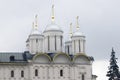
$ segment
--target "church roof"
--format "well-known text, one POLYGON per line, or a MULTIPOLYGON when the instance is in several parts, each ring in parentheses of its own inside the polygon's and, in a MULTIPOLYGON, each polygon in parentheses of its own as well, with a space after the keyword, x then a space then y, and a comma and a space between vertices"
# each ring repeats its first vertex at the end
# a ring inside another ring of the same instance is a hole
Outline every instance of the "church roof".
POLYGON ((22 53, 16 52, 1 52, 0 55, 0 63, 4 62, 8 63, 6 62, 27 62, 27 60, 32 58, 32 54, 31 56, 30 54, 26 52, 22 53))

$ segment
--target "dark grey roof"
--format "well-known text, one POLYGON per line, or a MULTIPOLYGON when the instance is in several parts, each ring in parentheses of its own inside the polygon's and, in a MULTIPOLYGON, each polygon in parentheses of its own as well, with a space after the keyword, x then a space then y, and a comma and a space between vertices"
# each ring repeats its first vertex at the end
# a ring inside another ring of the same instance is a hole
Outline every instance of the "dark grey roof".
POLYGON ((3 62, 26 62, 30 59, 32 59, 32 55, 28 52, 18 53, 20 52, 1 52, 0 55, 0 63, 3 62))

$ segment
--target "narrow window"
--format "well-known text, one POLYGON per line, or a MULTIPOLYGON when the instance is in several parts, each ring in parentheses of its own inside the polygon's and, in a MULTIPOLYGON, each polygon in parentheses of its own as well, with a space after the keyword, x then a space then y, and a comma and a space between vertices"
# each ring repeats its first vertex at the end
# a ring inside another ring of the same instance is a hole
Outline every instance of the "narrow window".
POLYGON ((55 37, 55 51, 56 49, 56 35, 55 37))
POLYGON ((14 77, 14 71, 12 69, 11 73, 11 77, 14 77))
POLYGON ((62 48, 62 36, 60 36, 61 46, 62 48))
POLYGON ((81 52, 80 45, 80 39, 79 42, 79 52, 81 52))
POLYGON ((82 74, 82 80, 85 80, 84 74, 82 74))
POLYGON ((85 53, 85 40, 83 40, 83 50, 85 53))
POLYGON ((75 40, 74 41, 74 55, 76 53, 76 49, 75 40))
POLYGON ((65 46, 65 53, 67 53, 67 46, 65 46))
POLYGON ((24 71, 21 71, 21 77, 24 77, 24 71))
POLYGON ((36 39, 36 43, 38 43, 38 39, 36 39))
POLYGON ((68 45, 68 54, 70 54, 69 47, 68 45))
POLYGON ((50 46, 49 39, 49 35, 48 37, 48 51, 50 50, 50 46))
POLYGON ((63 70, 60 70, 60 75, 62 78, 63 74, 63 70))
POLYGON ((35 76, 38 76, 38 71, 39 70, 35 69, 35 76))

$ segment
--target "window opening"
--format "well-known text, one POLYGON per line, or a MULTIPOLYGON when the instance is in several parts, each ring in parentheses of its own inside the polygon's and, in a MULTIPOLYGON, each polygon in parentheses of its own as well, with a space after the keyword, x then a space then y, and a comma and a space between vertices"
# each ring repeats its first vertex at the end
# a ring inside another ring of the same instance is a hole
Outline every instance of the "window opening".
POLYGON ((62 48, 62 36, 60 36, 61 46, 62 48))
POLYGON ((11 73, 11 77, 14 77, 14 71, 12 69, 11 73))
POLYGON ((82 80, 85 80, 84 74, 82 74, 82 80))
POLYGON ((38 43, 38 39, 36 39, 36 43, 38 43))
POLYGON ((69 47, 68 45, 68 54, 70 54, 69 47))
POLYGON ((24 77, 24 71, 21 71, 21 77, 24 77))
POLYGON ((62 78, 63 74, 63 70, 60 70, 60 75, 62 78))
POLYGON ((38 76, 38 71, 39 70, 35 69, 35 76, 38 76))

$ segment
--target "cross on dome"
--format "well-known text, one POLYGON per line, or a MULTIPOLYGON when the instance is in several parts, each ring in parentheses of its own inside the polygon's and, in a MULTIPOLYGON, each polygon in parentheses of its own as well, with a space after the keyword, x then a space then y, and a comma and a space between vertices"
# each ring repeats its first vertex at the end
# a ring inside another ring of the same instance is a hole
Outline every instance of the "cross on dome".
POLYGON ((77 23, 76 27, 77 29, 78 31, 80 29, 79 24, 79 16, 76 17, 77 23))
POLYGON ((35 18, 35 29, 39 30, 38 29, 38 15, 36 13, 35 18))
POLYGON ((51 17, 53 23, 55 19, 54 10, 54 0, 52 0, 52 16, 51 17))
POLYGON ((54 12, 54 5, 52 5, 52 14, 51 19, 52 17, 52 21, 53 23, 55 19, 54 12))

